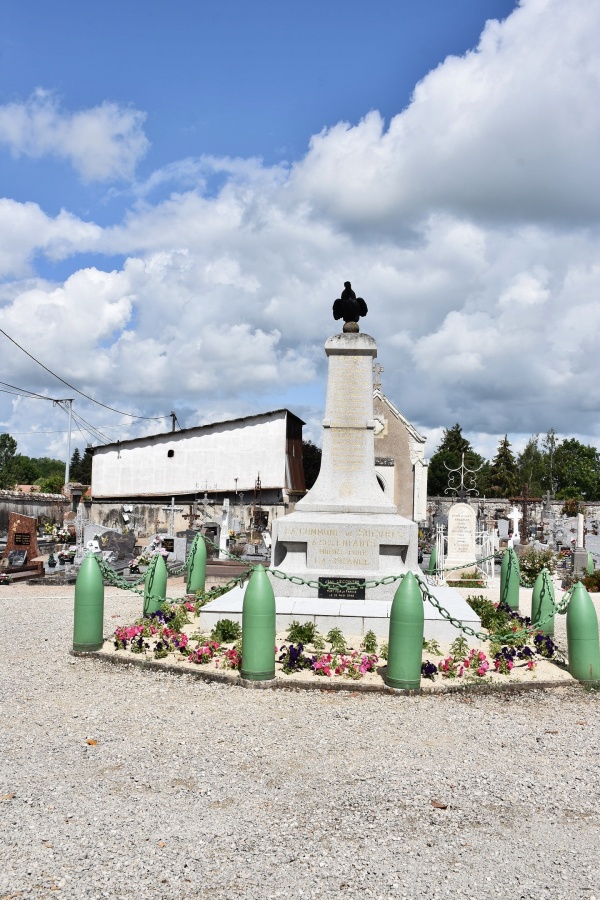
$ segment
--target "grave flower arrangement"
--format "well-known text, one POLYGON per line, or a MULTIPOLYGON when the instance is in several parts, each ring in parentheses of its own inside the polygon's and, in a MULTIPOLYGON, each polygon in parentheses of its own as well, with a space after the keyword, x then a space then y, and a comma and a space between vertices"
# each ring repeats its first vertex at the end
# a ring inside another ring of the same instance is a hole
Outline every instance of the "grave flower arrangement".
POLYGON ((149 545, 144 549, 140 555, 130 560, 128 566, 130 570, 130 574, 138 574, 140 570, 140 566, 148 566, 155 555, 160 554, 166 563, 169 554, 162 544, 162 540, 159 535, 156 535, 149 545))

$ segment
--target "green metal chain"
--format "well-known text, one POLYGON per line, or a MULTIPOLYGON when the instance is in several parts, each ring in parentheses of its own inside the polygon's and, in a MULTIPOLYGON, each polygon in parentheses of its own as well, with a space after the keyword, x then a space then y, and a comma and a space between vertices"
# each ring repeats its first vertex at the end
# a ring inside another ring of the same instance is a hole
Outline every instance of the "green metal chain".
POLYGON ((490 634, 483 632, 479 632, 455 618, 447 611, 431 593, 424 579, 417 575, 417 580, 424 598, 430 602, 446 620, 456 628, 466 634, 483 641, 496 641, 501 642, 521 637, 526 639, 533 633, 537 632, 544 625, 553 618, 556 613, 563 614, 567 611, 568 604, 570 600, 573 586, 566 592, 559 605, 553 603, 554 609, 541 621, 532 626, 517 632, 511 632, 507 634, 490 634))

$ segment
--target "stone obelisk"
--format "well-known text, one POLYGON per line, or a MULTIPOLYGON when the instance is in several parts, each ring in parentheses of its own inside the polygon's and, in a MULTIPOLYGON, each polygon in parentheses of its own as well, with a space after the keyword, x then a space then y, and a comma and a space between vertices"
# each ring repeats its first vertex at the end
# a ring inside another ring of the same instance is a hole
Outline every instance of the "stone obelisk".
MULTIPOLYGON (((375 474, 372 366, 377 354, 376 342, 370 335, 355 332, 335 334, 326 341, 325 350, 328 360, 328 375, 321 469, 315 485, 296 506, 294 512, 273 523, 273 565, 307 580, 327 578, 363 578, 371 580, 417 568, 417 550, 418 536, 416 523, 397 514, 397 507, 387 499, 379 485, 375 474)), ((285 581, 276 585, 276 593, 297 596, 314 596, 314 590, 285 581)), ((369 591, 370 599, 391 599, 390 589, 382 586, 369 591)))

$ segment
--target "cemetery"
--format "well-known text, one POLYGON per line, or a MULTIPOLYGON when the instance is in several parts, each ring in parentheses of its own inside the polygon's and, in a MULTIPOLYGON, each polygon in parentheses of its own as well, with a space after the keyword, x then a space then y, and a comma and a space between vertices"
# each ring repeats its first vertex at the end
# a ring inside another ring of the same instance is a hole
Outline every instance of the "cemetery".
MULTIPOLYGON (((419 567, 419 520, 426 516, 422 439, 379 390, 376 340, 358 329, 358 315, 351 311, 342 331, 325 342, 328 370, 321 468, 315 484, 283 515, 273 518, 270 535, 271 562, 236 556, 228 551, 229 497, 222 497, 222 527, 219 534, 191 529, 177 537, 175 497, 163 510, 170 516, 170 531, 157 535, 138 556, 108 529, 85 522, 79 507, 73 566, 77 572, 73 642, 75 655, 196 674, 202 678, 253 687, 319 688, 327 681, 331 689, 406 692, 561 686, 578 683, 600 687, 600 653, 596 610, 582 579, 594 573, 594 555, 585 545, 584 514, 575 516, 569 572, 557 576, 553 548, 531 536, 531 500, 526 491, 491 528, 477 499, 476 472, 462 457, 459 467, 448 466, 448 491, 454 496, 444 521, 434 519, 427 567, 419 567), (396 478, 382 484, 383 457, 376 457, 376 436, 392 434, 386 415, 400 423, 413 446, 405 441, 405 455, 413 464, 404 474, 410 485, 402 500, 410 516, 398 514, 396 478), (103 614, 105 582, 143 597, 139 618, 106 637, 103 614), (207 565, 212 551, 231 566, 229 579, 207 586, 207 565), (566 615, 567 647, 559 647, 553 640, 556 615, 566 615), (177 597, 167 595, 168 578, 186 578, 177 597), (119 558, 129 559, 127 576, 113 564, 119 558)), ((107 448, 97 481, 107 497, 113 480, 121 500, 128 495, 124 479, 141 470, 135 453, 158 445, 161 461, 156 477, 160 481, 174 438, 142 439, 142 448, 107 448)), ((570 521, 565 516, 544 523, 557 546, 566 544, 570 521)), ((140 484, 147 492, 153 484, 145 466, 140 484)), ((274 420, 284 426, 291 414, 283 410, 274 420)), ((553 509, 547 501, 542 513, 552 518, 553 509)))

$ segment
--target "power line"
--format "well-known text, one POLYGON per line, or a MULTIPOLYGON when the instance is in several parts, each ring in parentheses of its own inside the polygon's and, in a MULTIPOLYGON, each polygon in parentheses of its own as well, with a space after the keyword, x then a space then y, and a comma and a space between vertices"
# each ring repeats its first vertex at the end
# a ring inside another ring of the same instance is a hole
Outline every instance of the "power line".
POLYGON ((30 358, 39 365, 46 371, 62 383, 87 399, 106 409, 131 418, 156 421, 160 421, 171 416, 150 417, 142 416, 133 414, 125 413, 98 401, 94 398, 81 391, 73 385, 63 379, 47 367, 30 353, 2 329, 0 329, 0 333, 2 334, 30 358))

